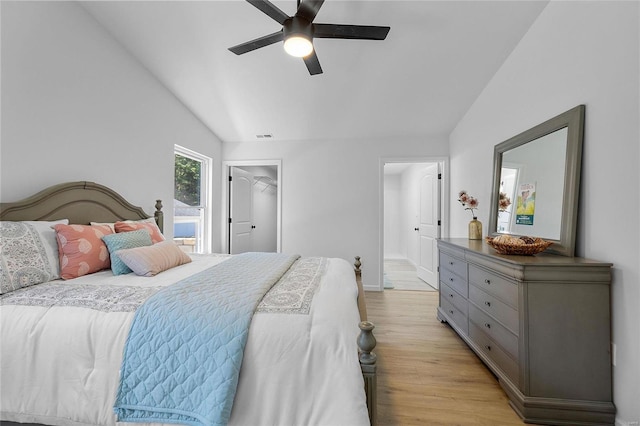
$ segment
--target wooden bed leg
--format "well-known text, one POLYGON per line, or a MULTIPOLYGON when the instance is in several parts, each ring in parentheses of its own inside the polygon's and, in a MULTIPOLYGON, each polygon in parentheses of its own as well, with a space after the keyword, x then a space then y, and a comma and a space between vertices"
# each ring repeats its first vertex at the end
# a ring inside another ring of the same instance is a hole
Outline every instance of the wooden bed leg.
POLYGON ((358 337, 357 342, 359 349, 359 359, 363 376, 369 416, 371 425, 375 426, 377 422, 377 400, 376 355, 372 351, 376 345, 376 340, 372 332, 375 327, 374 324, 368 321, 363 321, 358 324, 361 331, 358 337))

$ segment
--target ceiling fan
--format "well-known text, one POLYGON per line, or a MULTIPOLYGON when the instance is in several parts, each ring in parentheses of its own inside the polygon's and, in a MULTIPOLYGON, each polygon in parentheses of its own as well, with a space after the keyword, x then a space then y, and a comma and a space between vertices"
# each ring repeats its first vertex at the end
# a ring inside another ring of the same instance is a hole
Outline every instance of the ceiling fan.
POLYGON ((323 72, 313 46, 313 38, 359 39, 370 40, 384 40, 391 27, 355 25, 312 23, 325 0, 307 0, 303 1, 297 0, 297 10, 295 16, 289 16, 282 11, 268 0, 247 0, 247 1, 283 26, 280 31, 228 48, 231 52, 240 55, 284 40, 285 51, 293 56, 302 57, 310 74, 315 75, 323 72))

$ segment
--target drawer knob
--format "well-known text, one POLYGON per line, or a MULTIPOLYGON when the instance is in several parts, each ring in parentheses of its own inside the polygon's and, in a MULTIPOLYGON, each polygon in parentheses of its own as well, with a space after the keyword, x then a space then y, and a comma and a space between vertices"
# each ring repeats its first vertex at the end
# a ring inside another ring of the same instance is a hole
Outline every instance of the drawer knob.
POLYGON ((455 280, 453 278, 449 278, 450 282, 453 282, 455 280))
POLYGON ((449 294, 449 295, 452 299, 454 296, 453 294, 449 294))
POLYGON ((486 323, 484 324, 486 328, 491 328, 491 324, 490 323, 486 323))
POLYGON ((485 345, 485 349, 488 349, 486 350, 491 351, 491 346, 489 345, 485 345))
POLYGON ((491 302, 487 301, 485 301, 484 304, 489 307, 491 306, 491 302))
POLYGON ((455 263, 451 261, 450 260, 449 264, 452 265, 455 263))
POLYGON ((454 311, 453 310, 449 310, 450 314, 453 315, 454 313, 454 311))
POLYGON ((484 282, 489 285, 491 284, 491 283, 490 279, 485 279, 484 282))

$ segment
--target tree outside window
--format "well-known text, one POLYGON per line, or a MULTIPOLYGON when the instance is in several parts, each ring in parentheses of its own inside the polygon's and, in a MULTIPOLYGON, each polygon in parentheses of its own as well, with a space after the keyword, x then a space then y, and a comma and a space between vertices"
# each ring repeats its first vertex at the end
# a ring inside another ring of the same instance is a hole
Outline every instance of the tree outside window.
POLYGON ((201 161, 192 159, 175 153, 175 199, 189 206, 201 206, 201 189, 200 185, 201 181, 201 173, 202 165, 201 161))

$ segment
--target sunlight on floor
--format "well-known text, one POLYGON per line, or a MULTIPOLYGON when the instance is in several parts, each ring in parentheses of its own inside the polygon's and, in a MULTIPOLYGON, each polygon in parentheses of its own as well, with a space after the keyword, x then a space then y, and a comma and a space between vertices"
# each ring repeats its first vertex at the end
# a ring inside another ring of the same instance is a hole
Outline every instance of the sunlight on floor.
POLYGON ((384 259, 384 289, 405 290, 438 291, 417 277, 416 269, 414 265, 406 259, 384 259))

